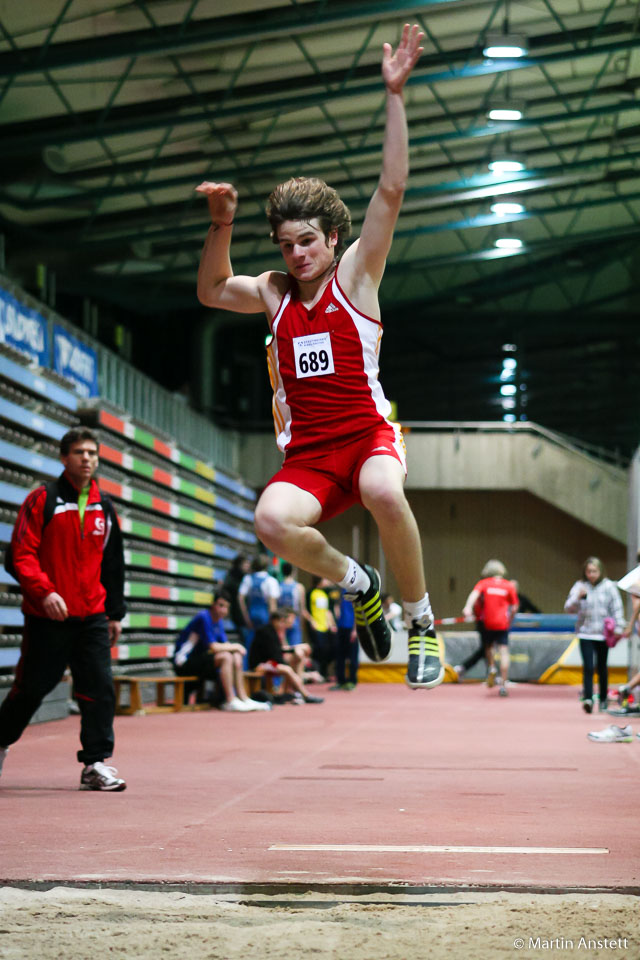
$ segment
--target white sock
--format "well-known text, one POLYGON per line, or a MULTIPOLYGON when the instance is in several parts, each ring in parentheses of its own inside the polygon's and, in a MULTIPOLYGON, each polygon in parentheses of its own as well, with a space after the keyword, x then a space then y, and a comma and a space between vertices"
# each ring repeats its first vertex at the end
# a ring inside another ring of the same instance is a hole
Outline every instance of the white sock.
POLYGON ((424 621, 428 624, 433 624, 433 617, 428 592, 424 596, 419 602, 411 602, 403 601, 404 620, 407 627, 410 628, 413 620, 424 621))
POLYGON ((347 571, 342 580, 338 581, 338 585, 349 593, 364 592, 370 587, 370 579, 365 571, 356 561, 347 556, 348 564, 347 571))

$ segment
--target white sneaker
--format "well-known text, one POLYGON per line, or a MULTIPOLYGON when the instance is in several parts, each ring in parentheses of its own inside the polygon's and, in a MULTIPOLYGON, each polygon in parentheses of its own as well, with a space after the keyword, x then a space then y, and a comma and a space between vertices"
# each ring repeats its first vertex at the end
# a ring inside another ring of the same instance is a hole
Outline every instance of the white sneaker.
POLYGON ((245 712, 253 712, 262 711, 270 709, 271 704, 263 702, 255 701, 250 698, 245 699, 240 701, 243 705, 245 712))
POLYGON ((453 667, 454 671, 456 674, 458 683, 464 676, 467 671, 463 665, 460 664, 453 667))
POLYGON ((270 711, 272 706, 270 702, 266 701, 256 701, 250 698, 242 702, 248 705, 248 709, 252 711, 270 711))
POLYGON ((8 753, 9 747, 0 747, 0 774, 2 773, 2 769, 4 761, 8 753))
POLYGON ((220 710, 227 712, 247 712, 253 709, 253 707, 247 706, 245 701, 240 700, 240 699, 236 697, 229 701, 225 702, 220 705, 220 710))
POLYGON ((126 782, 117 776, 118 771, 113 767, 107 765, 100 761, 93 763, 82 768, 80 790, 105 791, 119 792, 126 789, 126 782))
POLYGON ((623 727, 612 724, 603 730, 588 733, 588 739, 597 742, 620 742, 629 743, 633 741, 633 733, 630 725, 623 727))

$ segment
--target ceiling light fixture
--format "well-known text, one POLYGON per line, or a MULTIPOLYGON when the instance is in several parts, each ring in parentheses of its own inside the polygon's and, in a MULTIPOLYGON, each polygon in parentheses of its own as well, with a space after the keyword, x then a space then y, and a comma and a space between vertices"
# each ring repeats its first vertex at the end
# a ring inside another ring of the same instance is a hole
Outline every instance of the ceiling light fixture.
POLYGON ((497 174, 519 172, 523 171, 526 167, 524 160, 514 155, 503 153, 494 157, 489 161, 488 166, 490 171, 497 174))
POLYGON ((42 158, 47 167, 54 173, 59 174, 63 174, 69 172, 70 168, 70 164, 68 158, 62 149, 56 146, 47 145, 42 152, 42 158))
POLYGON ((495 247, 499 249, 508 250, 520 250, 523 246, 523 242, 519 238, 513 237, 503 237, 495 240, 495 247))
POLYGON ((524 212, 525 208, 523 204, 516 201, 499 200, 491 204, 490 211, 499 216, 506 216, 512 214, 520 214, 524 212))
POLYGON ((517 121, 522 119, 524 114, 524 103, 516 101, 505 100, 503 101, 492 101, 486 110, 486 115, 489 120, 500 121, 517 121))
POLYGON ((488 33, 485 38, 485 42, 483 48, 483 56, 489 59, 515 59, 525 57, 528 52, 528 43, 524 35, 510 33, 506 31, 499 33, 488 33))

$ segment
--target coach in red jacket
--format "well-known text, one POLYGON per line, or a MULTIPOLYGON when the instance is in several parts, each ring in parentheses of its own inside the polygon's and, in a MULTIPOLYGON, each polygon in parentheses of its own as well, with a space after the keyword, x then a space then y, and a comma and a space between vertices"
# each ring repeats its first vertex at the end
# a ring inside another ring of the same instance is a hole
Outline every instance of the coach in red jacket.
POLYGON ((14 684, 0 708, 0 771, 9 746, 18 740, 45 696, 59 682, 67 666, 71 669, 81 722, 79 761, 83 763, 80 790, 124 791, 126 783, 104 760, 113 754, 114 741, 113 724, 115 701, 112 678, 110 646, 117 641, 126 609, 124 601, 124 563, 122 541, 117 516, 109 499, 102 496, 93 477, 98 465, 98 444, 94 435, 87 429, 72 429, 60 440, 60 458, 65 470, 57 480, 41 486, 29 494, 19 512, 11 542, 13 565, 22 590, 25 622, 21 653, 14 684))

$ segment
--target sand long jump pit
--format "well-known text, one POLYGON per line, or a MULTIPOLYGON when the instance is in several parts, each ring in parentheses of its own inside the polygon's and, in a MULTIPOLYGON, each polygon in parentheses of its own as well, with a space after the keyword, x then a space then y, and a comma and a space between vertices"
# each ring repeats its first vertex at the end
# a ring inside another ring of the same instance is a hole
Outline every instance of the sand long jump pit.
POLYGON ((285 960, 302 956, 321 960, 447 960, 459 957, 493 960, 501 957, 640 958, 640 897, 634 894, 597 892, 563 893, 492 892, 443 888, 431 891, 400 888, 344 895, 333 892, 271 893, 195 893, 180 889, 159 889, 53 886, 49 889, 6 886, 0 888, 0 956, 5 960, 61 960, 93 960, 97 957, 135 958, 170 957, 174 960, 285 960))

